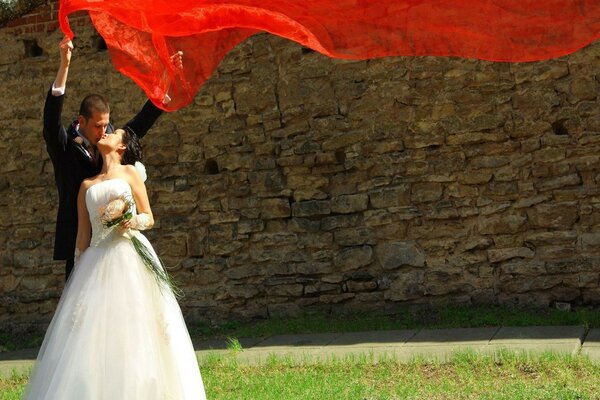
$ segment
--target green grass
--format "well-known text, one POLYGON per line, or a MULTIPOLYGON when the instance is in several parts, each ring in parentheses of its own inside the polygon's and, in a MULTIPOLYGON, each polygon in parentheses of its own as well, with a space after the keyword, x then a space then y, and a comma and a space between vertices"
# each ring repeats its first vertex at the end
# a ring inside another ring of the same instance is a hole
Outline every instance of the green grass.
MULTIPOLYGON (((264 364, 256 366, 239 365, 232 356, 213 356, 202 361, 201 368, 208 399, 213 400, 240 399, 255 400, 333 399, 338 400, 417 399, 598 399, 600 392, 600 366, 581 356, 558 356, 550 354, 528 357, 522 354, 504 351, 493 355, 478 355, 472 352, 456 353, 449 362, 430 362, 418 360, 405 364, 390 360, 376 360, 368 356, 337 360, 333 359, 323 363, 306 362, 300 363, 274 358, 264 364)), ((0 400, 17 400, 27 381, 23 377, 16 376, 10 379, 0 380, 0 400)))
POLYGON ((404 329, 504 326, 582 325, 587 328, 600 326, 600 310, 584 309, 572 311, 561 311, 554 309, 531 309, 496 307, 470 307, 448 307, 415 311, 406 310, 391 316, 378 316, 365 314, 335 315, 314 314, 291 318, 272 318, 248 323, 232 322, 220 325, 189 324, 190 335, 195 338, 256 337, 264 337, 276 334, 311 333, 326 332, 341 332, 404 329))
POLYGON ((24 389, 28 379, 28 374, 18 374, 13 372, 13 375, 8 379, 0 378, 0 400, 19 400, 24 392, 24 389))
POLYGON ((243 351, 243 348, 241 344, 237 338, 229 337, 226 339, 227 345, 227 349, 231 352, 235 354, 239 353, 243 351))
POLYGON ((408 364, 402 364, 391 360, 374 363, 371 359, 335 360, 322 364, 307 363, 298 365, 275 359, 265 365, 255 366, 242 366, 227 358, 205 361, 201 367, 209 399, 286 399, 502 399, 597 399, 600 392, 600 366, 593 364, 583 357, 561 357, 548 354, 532 358, 509 352, 502 352, 494 356, 482 356, 471 353, 459 353, 446 363, 434 363, 416 360, 408 364))

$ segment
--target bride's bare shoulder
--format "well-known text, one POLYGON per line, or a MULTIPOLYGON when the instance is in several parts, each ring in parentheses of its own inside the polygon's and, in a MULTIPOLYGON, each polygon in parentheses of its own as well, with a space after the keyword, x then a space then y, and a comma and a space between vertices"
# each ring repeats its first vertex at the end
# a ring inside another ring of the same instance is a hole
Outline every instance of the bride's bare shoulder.
POLYGON ((87 178, 82 181, 80 188, 85 189, 86 189, 92 186, 95 182, 97 177, 90 177, 92 178, 87 178))
POLYGON ((80 185, 78 198, 80 196, 85 196, 85 193, 86 195, 88 189, 94 185, 95 177, 91 177, 93 178, 88 178, 83 180, 81 184, 80 185))
POLYGON ((140 179, 139 173, 138 172, 134 165, 123 165, 124 169, 123 169, 127 177, 130 184, 135 184, 136 182, 137 184, 140 179))

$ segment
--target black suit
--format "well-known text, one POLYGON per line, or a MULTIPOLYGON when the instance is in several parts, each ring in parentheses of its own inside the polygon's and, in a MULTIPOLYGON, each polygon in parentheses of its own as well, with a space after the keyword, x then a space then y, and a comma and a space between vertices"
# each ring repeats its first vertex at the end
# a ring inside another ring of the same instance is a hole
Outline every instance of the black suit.
MULTIPOLYGON (((67 260, 66 277, 68 278, 72 267, 78 226, 77 209, 77 197, 80 186, 83 180, 96 175, 101 171, 102 161, 100 157, 95 163, 89 156, 83 146, 74 141, 77 134, 72 124, 67 131, 61 123, 61 116, 65 95, 53 96, 50 89, 47 96, 44 109, 44 124, 43 135, 50 158, 53 164, 55 180, 59 196, 59 202, 54 247, 54 260, 67 260)), ((163 112, 148 100, 141 111, 123 127, 134 133, 139 137, 143 137, 163 112)))

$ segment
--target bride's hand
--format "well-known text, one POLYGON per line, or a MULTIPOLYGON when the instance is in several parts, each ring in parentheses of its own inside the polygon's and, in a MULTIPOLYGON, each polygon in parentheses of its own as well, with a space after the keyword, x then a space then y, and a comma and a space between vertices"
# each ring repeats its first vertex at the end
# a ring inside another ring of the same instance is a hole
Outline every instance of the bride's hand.
POLYGON ((126 220, 122 222, 116 227, 117 229, 118 235, 127 238, 129 238, 131 233, 131 222, 130 220, 126 220))
POLYGON ((131 219, 128 219, 121 222, 120 227, 125 230, 128 230, 132 228, 132 223, 131 219))

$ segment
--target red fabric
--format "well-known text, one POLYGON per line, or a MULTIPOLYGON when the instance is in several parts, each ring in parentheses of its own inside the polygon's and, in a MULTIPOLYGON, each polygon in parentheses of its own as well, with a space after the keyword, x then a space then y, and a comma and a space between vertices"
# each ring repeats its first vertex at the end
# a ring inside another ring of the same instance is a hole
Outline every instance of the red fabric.
POLYGON ((331 57, 351 59, 360 59, 390 56, 415 56, 428 55, 473 58, 495 61, 532 61, 558 57, 576 51, 600 37, 600 0, 307 0, 61 0, 59 19, 62 30, 72 38, 67 15, 78 10, 88 10, 96 29, 105 38, 113 62, 117 69, 134 80, 158 106, 170 84, 173 100, 166 108, 173 110, 189 104, 201 86, 212 73, 225 55, 238 43, 254 33, 264 31, 287 38, 331 57), (175 71, 167 58, 177 50, 184 50, 184 71, 175 71))

